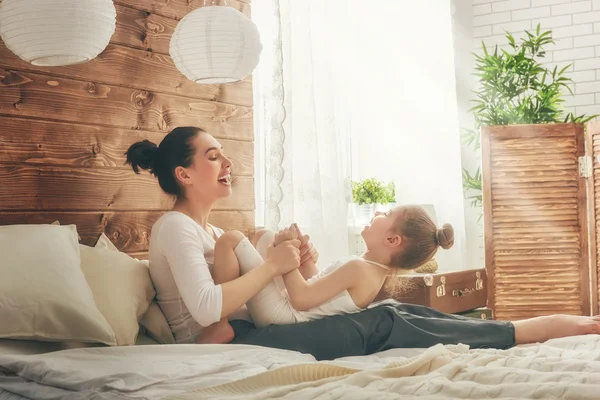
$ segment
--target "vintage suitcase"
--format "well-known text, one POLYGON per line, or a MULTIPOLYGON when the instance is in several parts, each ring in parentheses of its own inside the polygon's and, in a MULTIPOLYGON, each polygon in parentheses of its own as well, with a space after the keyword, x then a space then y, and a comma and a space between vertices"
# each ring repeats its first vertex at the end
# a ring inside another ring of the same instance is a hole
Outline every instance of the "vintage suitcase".
POLYGON ((400 302, 427 306, 446 313, 459 313, 486 306, 487 298, 487 278, 485 268, 445 273, 399 275, 400 282, 399 288, 391 293, 384 288, 376 300, 392 298, 400 302))

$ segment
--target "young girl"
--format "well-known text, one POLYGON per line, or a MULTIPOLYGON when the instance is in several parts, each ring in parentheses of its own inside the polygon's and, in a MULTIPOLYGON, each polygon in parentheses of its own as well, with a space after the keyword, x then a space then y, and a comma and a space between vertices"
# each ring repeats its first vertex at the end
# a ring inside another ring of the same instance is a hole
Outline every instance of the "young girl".
MULTIPOLYGON (((368 250, 361 256, 339 261, 320 272, 312 265, 304 265, 304 275, 297 269, 283 275, 283 286, 274 281, 249 301, 247 306, 254 323, 258 327, 274 324, 292 324, 322 318, 326 316, 360 312, 372 303, 384 284, 387 277, 396 270, 410 270, 422 265, 433 257, 439 247, 447 249, 453 245, 454 235, 452 225, 446 224, 439 230, 421 206, 401 206, 384 213, 377 213, 368 226, 361 233, 368 250)), ((230 280, 247 273, 263 263, 262 257, 241 233, 229 231, 216 242, 213 274, 215 281, 223 281, 225 274, 230 280)), ((198 343, 228 342, 233 336, 233 331, 225 319, 203 331, 198 343)), ((294 224, 275 235, 273 242, 274 248, 286 241, 302 238, 306 240, 294 224)))

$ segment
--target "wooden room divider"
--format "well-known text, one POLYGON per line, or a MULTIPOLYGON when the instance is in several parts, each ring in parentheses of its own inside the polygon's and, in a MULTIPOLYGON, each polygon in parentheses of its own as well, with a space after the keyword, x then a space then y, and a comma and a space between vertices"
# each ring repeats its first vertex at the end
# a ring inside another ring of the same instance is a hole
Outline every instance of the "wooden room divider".
POLYGON ((535 316, 559 313, 581 315, 589 315, 598 311, 598 304, 597 229, 598 217, 595 185, 600 183, 600 166, 596 158, 600 153, 600 124, 597 120, 588 124, 586 137, 583 124, 555 124, 498 126, 482 128, 482 156, 485 257, 488 276, 488 306, 494 310, 495 318, 501 320, 517 320, 535 316))

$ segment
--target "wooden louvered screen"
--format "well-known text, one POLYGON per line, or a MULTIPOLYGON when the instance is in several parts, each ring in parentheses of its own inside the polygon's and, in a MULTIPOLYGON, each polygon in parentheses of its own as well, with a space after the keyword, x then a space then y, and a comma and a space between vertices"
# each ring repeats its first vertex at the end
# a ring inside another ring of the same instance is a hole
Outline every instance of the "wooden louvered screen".
POLYGON ((590 289, 586 195, 586 181, 579 174, 579 157, 584 155, 584 133, 582 124, 550 124, 546 125, 522 125, 490 127, 482 129, 483 193, 486 265, 488 276, 488 306, 494 310, 495 317, 500 320, 515 320, 556 313, 586 315, 590 314, 590 289))
POLYGON ((599 250, 600 252, 600 238, 597 233, 600 233, 600 165, 598 157, 600 156, 600 117, 588 123, 586 131, 586 154, 590 156, 589 160, 593 167, 592 179, 589 183, 588 200, 589 204, 590 226, 590 242, 592 246, 591 261, 590 275, 592 284, 591 296, 592 300, 592 314, 596 315, 600 313, 600 269, 598 265, 600 258, 599 250))

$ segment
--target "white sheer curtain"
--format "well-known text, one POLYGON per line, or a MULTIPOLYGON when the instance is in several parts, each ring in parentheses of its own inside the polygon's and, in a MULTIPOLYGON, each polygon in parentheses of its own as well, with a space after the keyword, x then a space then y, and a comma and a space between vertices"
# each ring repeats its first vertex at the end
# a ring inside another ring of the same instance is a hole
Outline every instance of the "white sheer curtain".
POLYGON ((350 137, 349 121, 350 110, 347 104, 351 92, 348 77, 343 74, 346 58, 339 45, 341 32, 346 27, 338 24, 343 21, 338 7, 344 2, 334 1, 261 0, 253 2, 253 18, 260 28, 264 48, 260 63, 254 75, 257 184, 257 223, 262 219, 266 228, 277 229, 296 221, 302 230, 310 235, 321 256, 321 261, 328 262, 348 255, 346 185, 349 177, 350 137))
POLYGON ((376 178, 396 181, 397 202, 404 203, 434 204, 439 223, 453 223, 457 235, 454 249, 438 256, 443 269, 461 269, 464 250, 464 217, 460 162, 460 140, 458 131, 450 5, 449 0, 422 0, 418 1, 388 0, 372 1, 356 0, 254 0, 252 15, 261 32, 264 51, 254 76, 256 152, 257 222, 273 229, 295 221, 311 235, 325 262, 348 254, 347 229, 348 179, 376 178))

